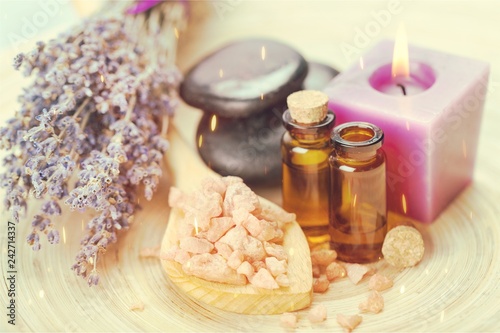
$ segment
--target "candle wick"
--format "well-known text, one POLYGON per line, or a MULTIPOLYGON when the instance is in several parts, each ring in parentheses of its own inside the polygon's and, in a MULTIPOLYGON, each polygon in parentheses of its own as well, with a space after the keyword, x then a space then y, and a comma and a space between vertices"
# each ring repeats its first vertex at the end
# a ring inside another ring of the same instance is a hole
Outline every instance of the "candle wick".
POLYGON ((405 86, 401 84, 397 84, 397 86, 398 86, 402 89, 403 95, 407 96, 406 95, 406 90, 405 86))

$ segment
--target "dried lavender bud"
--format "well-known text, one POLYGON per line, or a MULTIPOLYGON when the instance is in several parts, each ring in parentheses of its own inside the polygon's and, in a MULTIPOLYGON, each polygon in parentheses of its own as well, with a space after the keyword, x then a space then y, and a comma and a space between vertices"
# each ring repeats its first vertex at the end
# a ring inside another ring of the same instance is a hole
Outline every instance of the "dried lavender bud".
POLYGON ((50 200, 46 202, 42 205, 41 211, 44 213, 48 215, 60 215, 61 213, 61 209, 58 202, 54 200, 50 200))
POLYGON ((89 221, 72 269, 92 286, 98 283, 97 262, 108 246, 116 241, 119 233, 129 227, 138 208, 138 187, 143 186, 146 199, 151 199, 162 175, 161 162, 164 153, 168 148, 168 141, 164 138, 166 118, 172 115, 177 104, 176 93, 181 77, 172 60, 164 61, 175 49, 175 38, 167 42, 165 36, 173 36, 171 29, 174 25, 183 26, 183 11, 169 9, 180 4, 162 2, 146 13, 135 16, 126 15, 118 19, 94 18, 46 43, 38 42, 35 49, 28 53, 16 55, 13 67, 22 70, 25 76, 33 75, 33 81, 19 97, 20 109, 0 130, 0 149, 11 150, 3 160, 4 172, 0 174, 0 185, 5 191, 4 205, 9 210, 12 220, 18 222, 20 213, 26 212, 28 196, 45 201, 31 220, 32 230, 26 241, 35 250, 40 249, 40 233, 45 233, 49 243, 59 243, 59 235, 54 217, 61 214, 61 202, 78 211, 90 209, 97 215, 89 221), (142 29, 137 30, 134 20, 140 20, 142 29), (71 180, 75 172, 78 176, 75 183, 71 180))
POLYGON ((48 232, 47 237, 47 238, 50 244, 55 244, 59 243, 59 232, 57 230, 53 229, 52 229, 48 232))
POLYGON ((24 60, 24 55, 23 53, 19 53, 19 54, 15 56, 13 64, 13 66, 16 70, 20 70, 19 69, 24 60))
POLYGON ((92 271, 87 280, 89 285, 89 286, 96 285, 98 284, 99 280, 99 276, 97 272, 98 271, 92 271))

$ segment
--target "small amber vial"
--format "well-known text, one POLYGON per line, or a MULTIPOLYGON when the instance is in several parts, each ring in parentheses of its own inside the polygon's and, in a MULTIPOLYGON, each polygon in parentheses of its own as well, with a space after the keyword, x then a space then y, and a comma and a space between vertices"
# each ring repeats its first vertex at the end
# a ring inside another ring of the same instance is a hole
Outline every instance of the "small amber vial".
POLYGON ((298 222, 302 228, 310 244, 328 243, 329 239, 328 230, 329 185, 330 175, 328 159, 332 149, 330 138, 334 123, 335 117, 333 113, 327 109, 328 98, 324 93, 317 91, 299 91, 289 96, 287 100, 288 107, 283 116, 283 123, 287 130, 282 139, 282 161, 283 171, 282 188, 283 208, 296 214, 298 222))
POLYGON ((331 248, 337 251, 339 260, 348 262, 365 263, 379 260, 382 256, 381 250, 387 230, 386 177, 385 155, 381 148, 384 135, 382 130, 373 124, 361 122, 350 122, 338 126, 333 130, 332 139, 334 149, 329 159, 331 174, 331 197, 329 217, 330 221, 329 225, 330 243, 331 248))

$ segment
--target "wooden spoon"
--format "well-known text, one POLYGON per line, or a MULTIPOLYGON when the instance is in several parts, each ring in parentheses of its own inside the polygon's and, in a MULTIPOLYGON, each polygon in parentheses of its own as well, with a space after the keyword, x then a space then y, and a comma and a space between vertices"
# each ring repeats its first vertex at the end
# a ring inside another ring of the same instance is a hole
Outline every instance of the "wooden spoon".
MULTIPOLYGON (((169 260, 161 260, 163 267, 174 284, 194 299, 228 311, 247 314, 275 314, 302 309, 309 306, 312 300, 312 272, 309 248, 305 235, 297 222, 288 223, 284 231, 284 238, 283 245, 288 255, 288 275, 291 287, 269 290, 255 287, 249 284, 244 286, 226 284, 207 281, 184 273, 180 264, 169 260)), ((198 187, 204 177, 218 175, 208 168, 194 151, 186 143, 173 126, 169 134, 170 146, 166 158, 176 187, 184 191, 191 191, 198 187)), ((163 253, 177 243, 176 231, 183 213, 177 209, 171 209, 166 231, 162 242, 161 251, 163 253)), ((282 209, 273 203, 259 196, 261 206, 276 209, 282 209)))

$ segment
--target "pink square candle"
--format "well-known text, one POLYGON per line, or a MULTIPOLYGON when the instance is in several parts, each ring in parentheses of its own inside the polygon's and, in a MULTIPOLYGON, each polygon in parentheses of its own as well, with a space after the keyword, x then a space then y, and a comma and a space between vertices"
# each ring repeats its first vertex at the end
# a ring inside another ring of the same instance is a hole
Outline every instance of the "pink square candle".
POLYGON ((413 46, 409 46, 410 77, 401 82, 407 95, 403 95, 402 88, 391 75, 391 67, 394 42, 384 40, 364 55, 360 61, 333 79, 325 90, 330 99, 329 107, 336 115, 336 124, 352 121, 364 121, 373 123, 384 131, 385 137, 383 146, 387 159, 387 201, 389 210, 426 223, 432 222, 446 207, 472 180, 483 106, 486 94, 489 74, 489 65, 483 62, 413 46))

